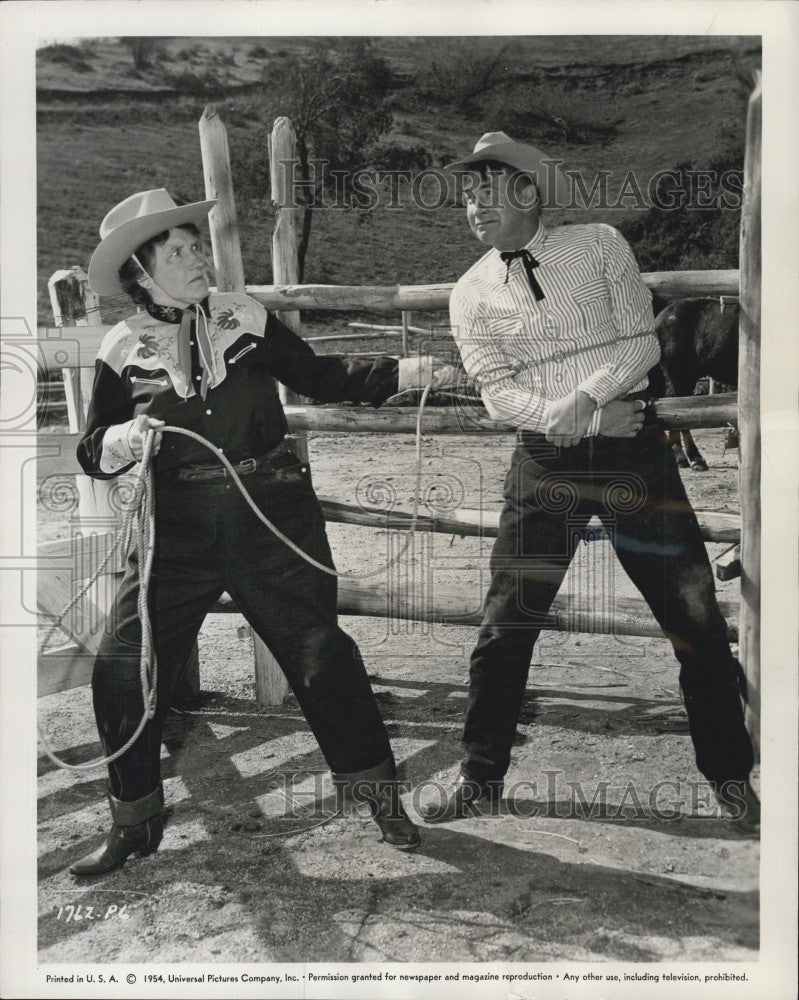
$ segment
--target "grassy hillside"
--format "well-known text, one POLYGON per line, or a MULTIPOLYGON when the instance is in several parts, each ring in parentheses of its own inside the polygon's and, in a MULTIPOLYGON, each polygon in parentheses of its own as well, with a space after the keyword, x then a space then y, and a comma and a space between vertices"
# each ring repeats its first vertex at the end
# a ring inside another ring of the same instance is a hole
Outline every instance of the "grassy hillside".
MULTIPOLYGON (((742 163, 746 89, 736 74, 739 66, 758 63, 758 40, 698 37, 573 37, 448 40, 384 38, 374 43, 391 68, 391 130, 384 140, 402 148, 425 147, 436 165, 468 151, 482 131, 501 129, 561 156, 569 169, 612 171, 611 189, 631 170, 644 188, 653 172, 685 165, 707 169, 718 162, 742 163), (500 58, 482 92, 468 95, 469 75, 494 53, 500 58)), ((226 125, 233 152, 254 131, 267 130, 280 107, 271 107, 258 84, 264 66, 288 66, 307 44, 307 39, 162 38, 145 66, 135 69, 131 50, 117 39, 91 39, 80 45, 41 48, 38 59, 38 243, 40 321, 51 316, 45 282, 54 269, 86 263, 97 241, 97 226, 108 208, 134 191, 162 185, 178 197, 201 198, 204 190, 197 127, 204 105, 214 103, 226 125)), ((460 206, 424 210, 404 197, 402 209, 364 212, 323 209, 315 213, 305 279, 312 283, 422 283, 454 280, 482 252, 467 230, 460 206)), ((240 204, 240 224, 247 282, 270 282, 271 211, 267 200, 240 204)), ((588 211, 587 215, 630 229, 646 267, 655 269, 664 226, 643 225, 641 207, 588 211)), ((708 212, 697 212, 682 222, 663 257, 666 267, 701 266, 702 247, 693 235, 708 228, 708 212)))

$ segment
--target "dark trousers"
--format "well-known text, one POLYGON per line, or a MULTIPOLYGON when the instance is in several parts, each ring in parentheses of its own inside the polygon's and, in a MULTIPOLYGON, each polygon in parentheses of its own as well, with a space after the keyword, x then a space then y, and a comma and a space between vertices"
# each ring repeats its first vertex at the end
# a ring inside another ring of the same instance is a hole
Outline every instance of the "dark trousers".
POLYGON ((741 701, 743 673, 730 651, 725 622, 718 608, 712 572, 693 509, 686 496, 672 452, 660 430, 652 426, 631 439, 586 438, 575 447, 556 449, 542 435, 522 434, 506 478, 499 532, 491 557, 492 575, 479 636, 470 663, 470 692, 463 739, 467 754, 462 766, 463 773, 479 781, 499 780, 509 768, 511 746, 520 714, 534 644, 589 518, 598 514, 610 536, 621 565, 642 594, 671 643, 681 667, 679 677, 699 770, 712 782, 746 778, 753 765, 752 745, 744 725, 741 701))
MULTIPOLYGON (((160 484, 156 490, 156 551, 150 586, 150 612, 157 662, 157 713, 130 750, 109 765, 110 791, 115 798, 133 802, 153 792, 159 784, 162 725, 176 680, 194 644, 206 613, 225 590, 278 661, 332 771, 343 773, 360 773, 386 762, 392 751, 356 644, 337 625, 337 580, 306 563, 259 521, 229 478, 201 482, 160 484)), ((92 685, 97 725, 106 754, 120 748, 135 730, 143 711, 140 677, 141 624, 138 613, 139 567, 136 553, 132 553, 95 662, 92 685)), ((301 548, 324 565, 333 566, 322 514, 307 470, 293 459, 289 467, 253 473, 242 480, 258 506, 275 525, 301 548)))

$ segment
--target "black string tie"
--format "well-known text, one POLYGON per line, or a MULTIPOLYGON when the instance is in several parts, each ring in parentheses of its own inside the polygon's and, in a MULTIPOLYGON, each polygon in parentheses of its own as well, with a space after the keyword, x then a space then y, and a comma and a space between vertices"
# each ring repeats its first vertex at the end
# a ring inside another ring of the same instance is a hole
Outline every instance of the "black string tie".
POLYGON ((500 259, 506 264, 506 268, 505 285, 508 281, 510 265, 514 259, 521 258, 525 270, 532 290, 537 302, 545 298, 544 293, 534 274, 534 269, 538 267, 539 263, 526 248, 521 250, 500 252, 500 259))

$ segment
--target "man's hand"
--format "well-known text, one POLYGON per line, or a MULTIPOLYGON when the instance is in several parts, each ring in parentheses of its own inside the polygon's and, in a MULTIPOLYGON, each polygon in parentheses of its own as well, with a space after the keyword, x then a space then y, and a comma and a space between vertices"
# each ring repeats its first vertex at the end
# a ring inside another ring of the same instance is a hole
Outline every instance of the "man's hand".
POLYGON ((579 443, 585 434, 596 406, 592 399, 586 393, 576 390, 567 396, 551 404, 548 413, 545 435, 547 440, 559 447, 571 447, 579 443))
POLYGON ((149 428, 155 432, 152 454, 157 454, 160 449, 162 437, 162 429, 165 425, 165 421, 151 418, 141 413, 131 421, 126 436, 127 444, 136 461, 141 461, 143 454, 145 433, 149 428))
POLYGON ((614 400, 605 405, 600 416, 598 432, 601 436, 616 437, 635 437, 643 426, 644 420, 645 401, 637 399, 628 401, 614 400))
POLYGON ((437 390, 454 384, 456 380, 456 370, 454 366, 448 364, 441 358, 427 355, 400 359, 398 373, 398 391, 402 391, 412 388, 423 388, 432 383, 432 389, 437 390))

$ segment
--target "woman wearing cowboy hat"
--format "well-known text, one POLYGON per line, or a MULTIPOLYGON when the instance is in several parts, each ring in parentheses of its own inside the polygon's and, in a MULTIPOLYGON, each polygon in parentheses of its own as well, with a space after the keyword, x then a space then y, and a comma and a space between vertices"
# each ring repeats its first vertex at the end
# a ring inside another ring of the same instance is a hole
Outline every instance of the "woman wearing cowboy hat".
MULTIPOLYGON (((215 201, 178 206, 163 188, 135 194, 109 211, 100 228, 101 241, 89 265, 89 286, 101 296, 126 292, 142 309, 107 333, 99 353, 86 430, 78 447, 78 458, 87 475, 104 480, 123 473, 142 458, 146 433, 153 432, 156 544, 150 584, 150 620, 157 665, 157 710, 130 749, 109 764, 109 799, 113 823, 104 844, 69 869, 78 876, 98 875, 122 865, 132 852, 140 856, 156 851, 162 835, 163 796, 159 765, 162 725, 174 683, 191 650, 205 615, 223 592, 229 592, 252 627, 277 657, 339 786, 367 803, 387 843, 406 850, 417 847, 420 835, 401 805, 390 744, 355 642, 337 626, 335 577, 311 566, 259 522, 228 474, 208 449, 186 436, 162 433, 166 424, 191 430, 211 442, 233 465, 259 509, 307 555, 333 569, 324 523, 307 466, 297 459, 286 442, 287 426, 274 378, 301 394, 323 401, 382 402, 404 386, 428 382, 438 362, 431 358, 358 362, 316 356, 306 344, 246 294, 209 293, 207 261, 199 230, 215 201)), ((104 750, 109 756, 126 744, 142 718, 138 554, 133 550, 96 658, 92 683, 95 714, 104 750)))

